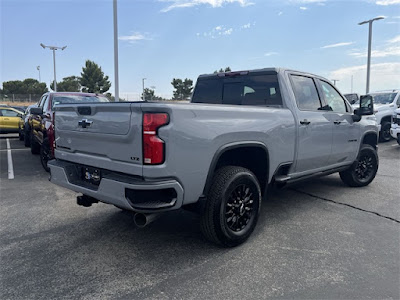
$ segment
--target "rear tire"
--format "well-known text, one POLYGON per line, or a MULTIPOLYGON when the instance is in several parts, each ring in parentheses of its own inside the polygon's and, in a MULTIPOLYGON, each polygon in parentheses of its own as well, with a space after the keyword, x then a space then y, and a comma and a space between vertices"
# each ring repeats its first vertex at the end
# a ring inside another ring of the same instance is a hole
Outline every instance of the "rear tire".
POLYGON ((381 125, 381 130, 379 136, 379 141, 382 142, 387 142, 391 140, 392 138, 391 134, 390 133, 391 123, 389 122, 383 122, 381 125))
POLYGON ((40 153, 40 149, 41 149, 40 145, 35 139, 32 133, 32 132, 31 130, 30 137, 30 141, 31 153, 34 154, 38 154, 40 153))
POLYGON ((50 172, 50 168, 48 166, 48 162, 50 158, 50 147, 48 138, 45 138, 40 148, 40 157, 41 163, 46 172, 50 172))
POLYGON ((30 147, 30 131, 27 126, 25 126, 24 131, 24 143, 25 147, 30 147))
POLYGON ((212 242, 227 247, 234 247, 246 241, 253 231, 256 225, 260 211, 261 201, 261 190, 256 177, 251 171, 242 167, 230 166, 226 166, 217 170, 214 176, 213 182, 207 197, 204 209, 201 216, 201 229, 205 237, 212 242))
POLYGON ((360 150, 356 161, 352 164, 350 168, 345 171, 339 173, 342 181, 349 186, 354 187, 362 187, 367 185, 371 183, 375 177, 378 169, 379 162, 377 152, 375 148, 367 144, 363 144, 360 150))

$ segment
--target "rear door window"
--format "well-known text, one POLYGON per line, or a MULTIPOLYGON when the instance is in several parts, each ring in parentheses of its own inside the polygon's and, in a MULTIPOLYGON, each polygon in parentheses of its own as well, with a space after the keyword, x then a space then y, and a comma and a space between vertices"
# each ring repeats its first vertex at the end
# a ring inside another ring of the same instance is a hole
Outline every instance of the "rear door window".
POLYGON ((291 75, 292 83, 297 105, 300 110, 306 110, 315 111, 320 110, 322 106, 318 92, 315 84, 313 78, 297 75, 291 75))

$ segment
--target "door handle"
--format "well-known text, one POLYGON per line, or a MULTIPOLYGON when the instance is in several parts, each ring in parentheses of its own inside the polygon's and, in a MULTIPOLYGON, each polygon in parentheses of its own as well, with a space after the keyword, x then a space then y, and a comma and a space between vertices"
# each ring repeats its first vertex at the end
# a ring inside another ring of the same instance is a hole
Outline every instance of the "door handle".
POLYGON ((334 124, 338 125, 341 124, 341 121, 334 121, 334 124))
POLYGON ((300 124, 305 125, 309 125, 311 122, 306 119, 305 119, 301 121, 300 120, 300 124))

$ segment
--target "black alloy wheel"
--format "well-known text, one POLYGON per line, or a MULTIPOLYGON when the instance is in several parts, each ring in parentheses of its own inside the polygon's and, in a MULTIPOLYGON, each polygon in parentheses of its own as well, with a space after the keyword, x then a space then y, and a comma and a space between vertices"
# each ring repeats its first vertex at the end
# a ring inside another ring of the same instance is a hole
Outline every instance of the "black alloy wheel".
POLYGON ((377 153, 376 149, 372 146, 367 144, 363 144, 360 149, 359 154, 356 161, 346 170, 339 173, 341 178, 344 183, 352 187, 360 187, 365 186, 371 183, 374 179, 378 170, 378 166, 379 162, 377 153))
POLYGON ((239 232, 247 226, 251 219, 254 213, 254 205, 253 194, 250 190, 249 186, 243 184, 243 185, 238 186, 233 190, 226 203, 225 212, 225 220, 228 228, 234 232, 239 232))

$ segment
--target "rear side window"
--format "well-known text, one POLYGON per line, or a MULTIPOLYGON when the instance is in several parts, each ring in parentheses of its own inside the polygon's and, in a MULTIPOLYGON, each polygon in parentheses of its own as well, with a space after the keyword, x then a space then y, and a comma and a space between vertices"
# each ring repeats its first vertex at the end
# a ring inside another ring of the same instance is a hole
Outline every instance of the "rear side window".
POLYGON ((193 103, 212 103, 217 104, 240 105, 263 106, 282 106, 282 100, 279 87, 278 80, 276 75, 239 75, 241 76, 213 77, 205 79, 199 79, 192 100, 193 103))
POLYGON ((292 80, 293 88, 296 99, 297 105, 300 110, 307 110, 316 111, 321 109, 321 104, 319 96, 313 79, 309 77, 302 76, 296 75, 291 75, 292 80))

